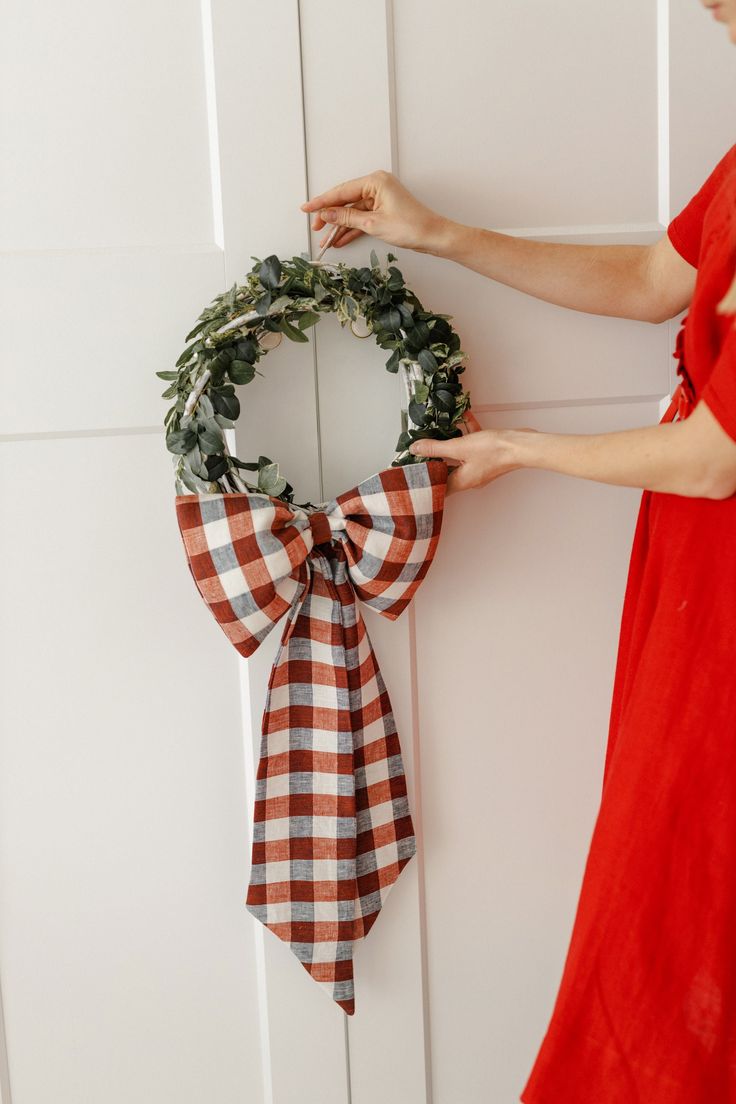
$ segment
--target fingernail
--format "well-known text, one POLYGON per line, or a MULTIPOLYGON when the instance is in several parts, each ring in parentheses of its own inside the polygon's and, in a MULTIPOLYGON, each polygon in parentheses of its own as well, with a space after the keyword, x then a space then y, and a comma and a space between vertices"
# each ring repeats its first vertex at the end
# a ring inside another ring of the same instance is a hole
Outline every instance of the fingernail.
POLYGON ((332 222, 335 218, 335 214, 334 210, 327 208, 329 209, 322 209, 320 212, 320 216, 324 221, 328 222, 332 222))

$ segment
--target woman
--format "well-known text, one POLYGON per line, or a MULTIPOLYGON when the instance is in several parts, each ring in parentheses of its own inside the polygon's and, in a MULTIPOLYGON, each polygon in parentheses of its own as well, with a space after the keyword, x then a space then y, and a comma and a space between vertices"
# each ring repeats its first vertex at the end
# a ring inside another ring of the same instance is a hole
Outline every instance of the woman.
MULTIPOLYGON (((445 257, 539 298, 574 309, 659 323, 690 307, 675 348, 681 382, 660 425, 593 435, 545 433, 527 429, 483 430, 472 417, 472 432, 445 442, 422 440, 411 449, 421 456, 442 456, 453 466, 447 492, 480 487, 514 468, 534 467, 642 490, 624 599, 600 807, 593 832, 564 971, 547 1031, 520 1099, 529 1104, 736 1104, 736 279, 736 144, 653 246, 594 246, 536 242, 454 223, 422 205, 390 174, 379 172, 338 185, 301 206, 316 215, 313 228, 336 223, 336 248, 367 232, 395 245, 445 257)), ((736 0, 706 1, 736 44, 736 0)))

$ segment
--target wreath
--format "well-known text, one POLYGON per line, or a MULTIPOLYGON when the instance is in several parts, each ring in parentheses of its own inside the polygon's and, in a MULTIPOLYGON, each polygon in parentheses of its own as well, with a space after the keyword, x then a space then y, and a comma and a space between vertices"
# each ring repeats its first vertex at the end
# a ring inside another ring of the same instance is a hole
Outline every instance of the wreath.
POLYGON ((370 268, 310 261, 305 253, 282 262, 275 254, 255 261, 244 282, 216 296, 200 314, 173 371, 160 371, 155 374, 170 384, 161 396, 176 399, 164 418, 167 448, 173 455, 177 493, 259 492, 292 504, 294 489, 268 456, 245 462, 229 452, 223 430, 233 428, 241 410, 236 388, 253 381, 261 358, 285 337, 295 342, 308 342, 306 331, 318 322, 322 314, 331 312, 359 338, 373 337, 380 348, 391 351, 385 366, 390 373, 401 373, 404 397, 400 432, 391 466, 421 463, 423 458, 407 451, 412 441, 425 438, 450 438, 463 435, 459 424, 470 405, 470 392, 464 392, 458 377, 465 369, 459 337, 450 324, 451 315, 429 312, 407 286, 391 252, 383 269, 374 250, 370 252, 370 268), (246 482, 243 471, 256 472, 255 483, 246 482))

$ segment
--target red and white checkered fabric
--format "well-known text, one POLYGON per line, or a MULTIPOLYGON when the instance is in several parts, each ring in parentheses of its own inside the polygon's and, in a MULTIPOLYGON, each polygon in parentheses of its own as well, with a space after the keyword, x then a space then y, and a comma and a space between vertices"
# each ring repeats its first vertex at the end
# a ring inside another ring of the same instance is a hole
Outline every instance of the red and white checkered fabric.
POLYGON ((260 493, 176 495, 177 517, 194 582, 222 628, 241 656, 250 656, 283 615, 288 615, 271 673, 263 719, 254 811, 252 865, 245 906, 253 915, 287 944, 310 974, 348 1014, 354 1014, 353 951, 355 942, 367 934, 404 866, 417 851, 400 746, 387 692, 355 596, 393 621, 404 611, 431 565, 440 535, 448 471, 443 459, 384 469, 316 510, 306 510, 260 493))

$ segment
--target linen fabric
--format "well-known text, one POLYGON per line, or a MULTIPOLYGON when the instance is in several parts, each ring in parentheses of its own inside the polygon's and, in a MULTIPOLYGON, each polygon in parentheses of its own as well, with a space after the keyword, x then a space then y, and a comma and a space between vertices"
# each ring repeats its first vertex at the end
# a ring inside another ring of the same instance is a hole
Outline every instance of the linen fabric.
MULTIPOLYGON (((718 500, 643 490, 636 522, 622 611, 600 805, 591 836, 571 937, 549 1024, 520 1099, 527 1104, 728 1104, 736 1102, 736 579, 736 495, 718 500)), ((694 295, 678 334, 675 351, 680 382, 663 422, 688 417, 698 402, 705 402, 725 432, 736 442, 736 333, 733 316, 715 312, 736 271, 736 144, 726 152, 699 190, 666 228, 672 245, 697 271, 694 295)))
POLYGON ((251 914, 287 944, 311 976, 349 1016, 355 1012, 353 957, 355 943, 369 932, 400 873, 417 850, 401 750, 389 696, 355 598, 395 621, 410 602, 432 563, 441 530, 448 469, 444 459, 384 469, 318 508, 293 507, 276 498, 256 493, 176 495, 176 513, 191 572, 200 593, 228 638, 242 656, 250 656, 284 615, 286 620, 269 681, 263 717, 253 817, 252 860, 246 905, 251 914))

